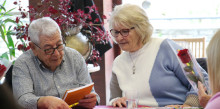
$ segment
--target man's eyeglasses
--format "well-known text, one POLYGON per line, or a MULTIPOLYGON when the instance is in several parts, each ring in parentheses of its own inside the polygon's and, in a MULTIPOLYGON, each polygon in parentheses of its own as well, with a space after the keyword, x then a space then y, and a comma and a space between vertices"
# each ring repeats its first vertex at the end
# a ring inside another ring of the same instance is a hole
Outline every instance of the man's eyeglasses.
MULTIPOLYGON (((56 48, 59 52, 60 51, 64 50, 65 46, 64 44, 60 44, 55 48, 44 49, 45 54, 50 55, 54 54, 56 48)), ((34 43, 37 47, 41 49, 41 47, 34 43)))
POLYGON ((112 29, 110 31, 111 35, 116 38, 117 36, 118 38, 119 33, 124 37, 128 36, 131 29, 134 29, 136 27, 132 27, 129 29, 122 29, 119 31, 112 29))

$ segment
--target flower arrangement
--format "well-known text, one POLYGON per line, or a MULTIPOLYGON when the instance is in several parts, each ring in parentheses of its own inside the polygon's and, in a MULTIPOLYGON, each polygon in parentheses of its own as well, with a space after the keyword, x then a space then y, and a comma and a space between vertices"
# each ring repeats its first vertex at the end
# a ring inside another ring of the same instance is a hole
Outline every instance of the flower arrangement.
POLYGON ((206 85, 207 90, 209 90, 208 87, 207 83, 205 83, 203 74, 202 74, 200 69, 198 65, 197 63, 196 65, 196 60, 193 58, 188 49, 181 49, 183 50, 178 50, 178 54, 177 55, 181 61, 180 64, 183 70, 185 75, 190 83, 193 87, 196 92, 198 90, 197 86, 198 88, 198 81, 199 81, 204 84, 205 87, 206 85))
MULTIPOLYGON (((16 20, 17 26, 15 27, 17 39, 20 39, 22 43, 17 46, 18 50, 20 50, 25 51, 29 49, 27 41, 29 40, 28 35, 28 28, 29 24, 22 24, 21 19, 26 18, 28 11, 30 14, 30 21, 32 21, 35 19, 42 17, 50 17, 56 21, 60 27, 64 37, 65 36, 69 34, 68 33, 69 29, 72 29, 77 27, 81 27, 89 31, 90 34, 86 34, 89 42, 92 44, 93 48, 92 53, 88 60, 88 61, 92 61, 92 63, 96 66, 98 65, 97 60, 98 60, 102 59, 99 57, 99 51, 95 49, 95 45, 98 44, 105 44, 109 42, 109 35, 101 28, 104 24, 97 18, 94 20, 91 15, 93 13, 98 13, 97 9, 95 5, 86 7, 84 8, 88 9, 88 13, 86 13, 80 9, 79 9, 75 11, 70 8, 74 5, 73 4, 70 0, 59 0, 58 6, 56 7, 54 3, 52 1, 48 0, 42 0, 38 3, 37 4, 37 8, 33 6, 29 6, 29 11, 24 10, 19 4, 21 4, 21 0, 20 2, 15 1, 14 4, 19 6, 19 10, 21 13, 21 17, 17 17, 16 20)), ((105 19, 107 17, 103 16, 104 20, 105 19)))

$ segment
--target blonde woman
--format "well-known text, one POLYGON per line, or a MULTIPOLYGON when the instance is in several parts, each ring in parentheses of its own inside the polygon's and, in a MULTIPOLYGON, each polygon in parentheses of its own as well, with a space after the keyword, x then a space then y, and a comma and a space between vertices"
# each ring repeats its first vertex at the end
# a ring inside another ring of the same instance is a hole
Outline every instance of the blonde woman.
POLYGON ((210 86, 212 91, 211 96, 206 94, 205 91, 205 89, 203 88, 201 83, 199 83, 199 96, 201 105, 205 107, 205 109, 220 109, 220 104, 219 106, 220 100, 220 48, 219 50, 220 44, 220 30, 218 31, 217 31, 215 35, 214 35, 209 43, 209 44, 206 51, 207 55, 207 62, 209 78, 210 86), (206 104, 208 100, 208 104, 206 106, 206 104))
MULTIPOLYGON (((143 105, 157 107, 165 106, 172 107, 181 107, 198 106, 199 103, 197 94, 192 87, 185 77, 178 60, 176 53, 177 49, 183 49, 173 41, 168 39, 152 38, 153 28, 149 21, 148 17, 143 9, 138 6, 130 4, 126 4, 124 5, 120 5, 115 7, 113 12, 109 21, 110 28, 110 32, 114 41, 115 41, 124 52, 115 59, 113 64, 112 73, 112 77, 110 85, 110 100, 109 104, 115 107, 122 107, 127 106, 125 102, 126 98, 123 96, 124 92, 135 88, 138 92, 139 98, 139 105, 143 105)), ((206 72, 202 69, 207 81, 208 78, 206 72)))

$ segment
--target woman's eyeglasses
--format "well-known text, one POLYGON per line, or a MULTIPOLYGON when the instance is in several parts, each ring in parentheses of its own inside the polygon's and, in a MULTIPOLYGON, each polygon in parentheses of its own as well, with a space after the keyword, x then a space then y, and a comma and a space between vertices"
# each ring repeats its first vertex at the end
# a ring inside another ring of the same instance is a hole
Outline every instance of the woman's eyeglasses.
POLYGON ((119 33, 124 37, 128 36, 131 29, 134 29, 136 27, 132 27, 129 29, 122 29, 119 31, 112 29, 110 31, 111 35, 116 38, 118 37, 119 33))

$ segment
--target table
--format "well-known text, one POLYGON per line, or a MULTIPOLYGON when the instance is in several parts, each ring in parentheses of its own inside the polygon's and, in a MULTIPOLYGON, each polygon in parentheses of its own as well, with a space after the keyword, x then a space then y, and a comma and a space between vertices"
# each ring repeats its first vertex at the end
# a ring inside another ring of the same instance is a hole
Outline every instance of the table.
POLYGON ((92 73, 95 72, 99 71, 100 70, 100 66, 93 66, 93 64, 87 64, 88 72, 92 73))
MULTIPOLYGON (((204 108, 196 107, 192 107, 184 108, 180 108, 166 107, 156 107, 142 106, 138 106, 138 108, 136 109, 202 109, 204 108)), ((95 106, 95 108, 93 109, 119 109, 119 108, 110 106, 98 105, 100 106, 95 106)), ((125 108, 120 108, 122 109, 127 109, 125 108)))

